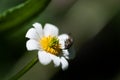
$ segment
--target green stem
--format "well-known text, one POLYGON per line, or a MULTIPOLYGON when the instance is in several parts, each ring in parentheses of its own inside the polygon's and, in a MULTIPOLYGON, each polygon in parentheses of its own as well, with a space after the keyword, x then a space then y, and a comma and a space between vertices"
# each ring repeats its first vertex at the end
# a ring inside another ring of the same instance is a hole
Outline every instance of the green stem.
POLYGON ((12 77, 8 80, 17 80, 29 70, 38 62, 38 57, 37 56, 29 62, 25 67, 22 67, 24 68, 12 77))

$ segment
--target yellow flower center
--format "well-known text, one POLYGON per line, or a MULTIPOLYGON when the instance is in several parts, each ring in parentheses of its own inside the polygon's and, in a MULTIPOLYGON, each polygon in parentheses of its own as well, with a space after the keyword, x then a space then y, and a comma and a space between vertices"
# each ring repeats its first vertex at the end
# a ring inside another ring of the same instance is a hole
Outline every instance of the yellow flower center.
POLYGON ((41 46, 44 51, 45 49, 45 51, 55 55, 59 55, 61 51, 59 41, 57 38, 58 37, 47 36, 49 37, 42 37, 44 38, 40 39, 40 41, 39 41, 41 46))

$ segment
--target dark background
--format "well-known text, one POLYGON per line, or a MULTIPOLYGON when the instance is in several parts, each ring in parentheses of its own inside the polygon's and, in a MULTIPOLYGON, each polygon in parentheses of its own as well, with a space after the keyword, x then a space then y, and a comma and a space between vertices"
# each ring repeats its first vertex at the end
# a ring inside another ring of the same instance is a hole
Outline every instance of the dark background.
POLYGON ((120 30, 120 14, 116 14, 118 15, 116 16, 109 21, 107 25, 101 30, 99 34, 98 34, 93 38, 85 43, 82 47, 77 53, 78 53, 75 59, 70 62, 70 66, 69 69, 64 72, 65 71, 61 71, 55 75, 56 76, 51 79, 54 80, 119 80, 120 68, 120 30))

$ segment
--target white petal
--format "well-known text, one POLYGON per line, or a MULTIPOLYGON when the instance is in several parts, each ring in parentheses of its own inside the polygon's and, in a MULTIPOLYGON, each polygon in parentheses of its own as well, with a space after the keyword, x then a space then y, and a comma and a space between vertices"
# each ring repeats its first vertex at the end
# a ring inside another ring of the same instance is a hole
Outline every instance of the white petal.
POLYGON ((51 57, 55 66, 56 67, 60 66, 60 58, 54 55, 50 54, 51 57))
POLYGON ((68 34, 62 34, 58 36, 58 39, 61 40, 65 41, 66 40, 70 37, 69 36, 68 34))
POLYGON ((60 47, 61 49, 65 49, 65 41, 61 40, 59 40, 60 47))
POLYGON ((44 28, 44 35, 47 36, 51 35, 54 36, 58 36, 58 33, 59 31, 57 27, 51 24, 49 24, 47 23, 44 28))
POLYGON ((28 50, 39 50, 40 49, 39 44, 37 41, 31 39, 26 42, 26 46, 28 50))
POLYGON ((65 41, 70 37, 66 34, 62 34, 58 36, 59 42, 60 45, 61 43, 61 49, 65 49, 65 41))
POLYGON ((65 70, 68 68, 68 61, 63 57, 61 57, 61 59, 62 69, 65 70))
POLYGON ((69 51, 67 50, 62 50, 63 54, 65 57, 65 58, 69 59, 69 51))
POLYGON ((40 60, 41 64, 46 65, 50 63, 51 62, 51 58, 49 54, 50 53, 48 53, 44 51, 39 51, 38 54, 39 62, 40 60))
POLYGON ((36 31, 36 29, 32 28, 30 28, 26 34, 26 37, 29 38, 39 40, 39 36, 36 31))
POLYGON ((42 25, 38 23, 34 23, 33 26, 35 27, 36 31, 41 39, 42 35, 43 37, 42 25))

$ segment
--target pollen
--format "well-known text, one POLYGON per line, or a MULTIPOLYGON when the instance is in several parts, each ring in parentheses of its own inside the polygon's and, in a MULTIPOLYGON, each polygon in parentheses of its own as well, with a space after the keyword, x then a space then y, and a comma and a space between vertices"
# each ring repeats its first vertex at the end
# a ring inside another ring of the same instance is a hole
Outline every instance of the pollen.
POLYGON ((61 51, 59 41, 57 37, 47 36, 49 37, 42 37, 39 42, 42 49, 49 53, 56 55, 59 55, 61 51))

